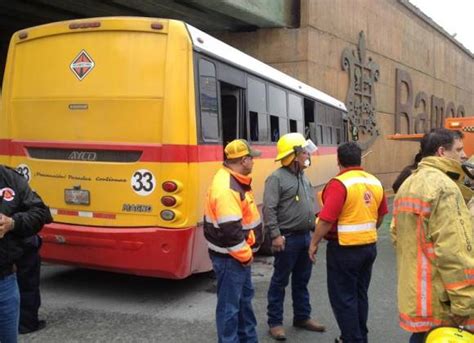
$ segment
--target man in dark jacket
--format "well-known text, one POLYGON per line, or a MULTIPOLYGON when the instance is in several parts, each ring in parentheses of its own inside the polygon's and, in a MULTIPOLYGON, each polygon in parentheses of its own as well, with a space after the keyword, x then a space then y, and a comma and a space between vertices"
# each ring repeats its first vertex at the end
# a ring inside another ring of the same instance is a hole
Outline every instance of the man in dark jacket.
POLYGON ((19 309, 20 300, 16 274, 16 263, 23 253, 23 240, 39 232, 43 225, 52 221, 49 209, 43 202, 39 196, 31 190, 26 180, 14 170, 4 166, 0 166, 0 342, 16 342, 18 333, 19 309))

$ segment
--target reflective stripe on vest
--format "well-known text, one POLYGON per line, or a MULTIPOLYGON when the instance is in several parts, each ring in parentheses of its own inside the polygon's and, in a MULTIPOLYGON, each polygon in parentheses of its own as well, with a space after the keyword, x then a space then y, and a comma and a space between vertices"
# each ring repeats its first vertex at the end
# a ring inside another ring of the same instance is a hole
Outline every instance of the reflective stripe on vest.
POLYGON ((350 170, 336 177, 344 186, 347 193, 344 205, 338 220, 338 239, 340 245, 361 245, 375 243, 377 239, 376 223, 378 218, 378 208, 383 198, 383 189, 379 180, 370 174, 360 170, 350 170))
POLYGON ((256 242, 254 230, 261 230, 261 221, 256 202, 250 187, 251 179, 247 176, 239 174, 227 168, 222 168, 215 175, 206 195, 206 201, 204 207, 204 231, 209 250, 223 254, 227 254, 243 263, 248 262, 252 256, 252 247, 256 242), (228 248, 228 242, 237 242, 241 239, 242 235, 246 238, 241 242, 228 248), (224 227, 226 231, 222 232, 224 227))
POLYGON ((376 223, 374 222, 370 222, 368 223, 359 224, 351 225, 338 225, 338 231, 339 233, 344 232, 353 232, 368 231, 375 230, 376 228, 376 223))
POLYGON ((240 243, 231 247, 222 248, 209 242, 207 242, 208 244, 208 248, 213 251, 223 254, 228 254, 232 251, 237 251, 241 249, 246 245, 246 241, 245 240, 240 243))

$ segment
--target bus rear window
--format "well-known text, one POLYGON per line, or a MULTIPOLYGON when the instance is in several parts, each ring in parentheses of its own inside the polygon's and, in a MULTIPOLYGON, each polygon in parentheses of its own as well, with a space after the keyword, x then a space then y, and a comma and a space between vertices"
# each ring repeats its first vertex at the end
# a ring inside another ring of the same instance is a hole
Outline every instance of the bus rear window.
POLYGON ((219 137, 218 105, 217 90, 216 69, 214 64, 206 60, 202 59, 199 62, 199 84, 200 94, 201 124, 202 138, 206 141, 217 141, 219 137))

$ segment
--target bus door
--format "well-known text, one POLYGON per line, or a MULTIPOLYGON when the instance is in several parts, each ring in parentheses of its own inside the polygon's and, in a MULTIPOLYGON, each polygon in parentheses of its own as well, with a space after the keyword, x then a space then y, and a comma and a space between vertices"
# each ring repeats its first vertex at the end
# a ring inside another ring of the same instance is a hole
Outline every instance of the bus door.
POLYGON ((245 103, 244 99, 245 95, 245 74, 241 71, 227 65, 219 63, 218 68, 218 75, 220 91, 221 114, 222 134, 222 142, 224 147, 231 141, 237 138, 245 138, 245 103))

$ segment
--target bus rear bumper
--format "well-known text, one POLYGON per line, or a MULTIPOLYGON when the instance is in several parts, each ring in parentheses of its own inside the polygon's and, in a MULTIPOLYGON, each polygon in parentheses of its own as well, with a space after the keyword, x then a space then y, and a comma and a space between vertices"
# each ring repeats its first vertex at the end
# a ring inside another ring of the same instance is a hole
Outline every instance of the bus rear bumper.
POLYGON ((201 227, 192 227, 180 229, 167 229, 158 227, 148 228, 111 228, 91 227, 54 223, 44 225, 40 235, 43 239, 43 245, 41 251, 42 260, 48 262, 71 265, 94 269, 131 274, 176 279, 182 279, 192 274, 211 270, 212 266, 207 251, 207 247, 201 227))

